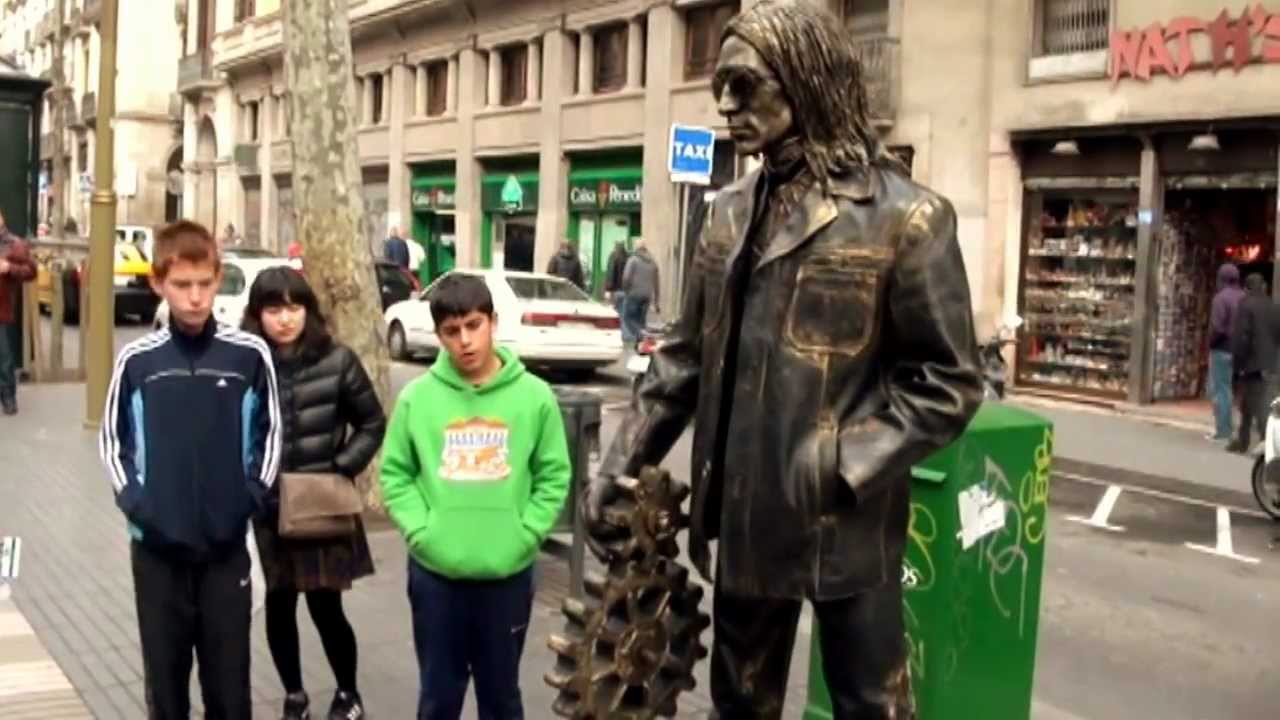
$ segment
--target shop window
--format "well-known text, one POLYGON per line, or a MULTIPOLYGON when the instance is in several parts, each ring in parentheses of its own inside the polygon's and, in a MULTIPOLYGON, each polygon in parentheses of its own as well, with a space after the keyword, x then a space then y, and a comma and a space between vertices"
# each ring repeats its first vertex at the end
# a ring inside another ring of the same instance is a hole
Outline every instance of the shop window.
POLYGON ((614 92, 623 88, 626 82, 628 45, 628 29, 625 23, 598 29, 594 35, 594 92, 599 93, 614 92))
POLYGON ((881 36, 888 34, 889 16, 889 0, 843 0, 840 7, 842 19, 854 37, 881 36))
POLYGON ((433 117, 445 114, 447 107, 448 79, 448 61, 438 61, 428 64, 426 68, 427 76, 427 115, 433 117))
POLYGON ((385 79, 383 75, 379 73, 369 75, 366 81, 370 83, 371 106, 369 110, 371 120, 371 124, 376 125, 380 124, 384 121, 383 112, 383 102, 385 87, 385 79))
POLYGON ((710 76, 714 70, 718 57, 721 36, 725 27, 733 16, 739 12, 739 4, 736 0, 691 8, 686 14, 686 38, 684 76, 687 81, 710 76))
POLYGON ((1131 367, 1129 357, 1133 327, 1137 257, 1138 210, 1136 193, 1044 191, 1028 198, 1026 257, 1023 267, 1022 314, 1024 321, 1018 366, 1020 383, 1062 387, 1078 392, 1123 396, 1128 392, 1131 367))
POLYGON ((499 52, 501 71, 500 101, 503 106, 519 105, 524 102, 528 96, 527 78, 528 66, 528 47, 525 43, 501 48, 499 52))
POLYGON ((82 141, 78 143, 77 152, 77 166, 84 172, 88 172, 88 145, 87 141, 82 141))
POLYGON ((1108 45, 1110 25, 1110 0, 1037 0, 1036 5, 1036 22, 1033 55, 1037 57, 1070 54, 1105 50, 1108 45))

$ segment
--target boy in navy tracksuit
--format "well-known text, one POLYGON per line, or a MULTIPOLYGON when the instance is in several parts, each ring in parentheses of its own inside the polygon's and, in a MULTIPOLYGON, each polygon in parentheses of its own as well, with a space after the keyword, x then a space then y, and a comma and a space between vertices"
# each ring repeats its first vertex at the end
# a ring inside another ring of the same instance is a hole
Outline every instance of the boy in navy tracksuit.
POLYGON ((279 413, 271 355, 263 340, 212 320, 212 302, 220 283, 221 270, 215 240, 204 227, 184 220, 161 229, 155 240, 152 286, 169 305, 170 325, 126 346, 118 356, 108 392, 99 442, 118 504, 128 520, 136 603, 151 719, 186 720, 190 714, 189 682, 195 650, 207 718, 211 720, 251 720, 250 672, 251 565, 245 542, 247 523, 275 478, 280 450, 279 413))

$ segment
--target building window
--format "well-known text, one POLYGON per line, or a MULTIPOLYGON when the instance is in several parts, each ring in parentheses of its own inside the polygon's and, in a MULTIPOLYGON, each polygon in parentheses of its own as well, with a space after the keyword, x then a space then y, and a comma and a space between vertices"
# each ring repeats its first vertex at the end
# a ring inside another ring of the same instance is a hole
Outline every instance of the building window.
POLYGON ((383 112, 383 99, 385 87, 384 76, 380 73, 371 75, 365 80, 371 84, 371 105, 370 112, 371 124, 378 125, 384 121, 383 112))
POLYGON ((1108 45, 1111 0, 1037 0, 1037 11, 1034 56, 1060 55, 1105 50, 1108 45))
POLYGON ((528 66, 528 45, 520 44, 499 49, 501 68, 500 102, 504 106, 518 105, 524 102, 528 96, 527 78, 528 66))
POLYGON ((594 34, 594 79, 593 88, 595 93, 607 93, 619 90, 625 86, 628 48, 628 28, 625 23, 599 29, 594 34))
POLYGON ((888 34, 889 18, 888 0, 842 0, 841 14, 845 24, 854 36, 876 36, 888 34))
POLYGON ((256 15, 255 8, 255 0, 235 0, 235 13, 234 22, 240 23, 256 15))
POLYGON ((448 61, 438 61, 427 64, 427 115, 432 117, 445 115, 448 105, 447 96, 449 89, 449 66, 448 61))
POLYGON ((684 76, 687 81, 711 75, 717 62, 721 35, 729 20, 740 11, 737 0, 692 8, 686 14, 686 42, 684 76))
POLYGON ((248 142, 258 142, 260 131, 260 101, 252 101, 244 105, 245 114, 246 134, 248 142))

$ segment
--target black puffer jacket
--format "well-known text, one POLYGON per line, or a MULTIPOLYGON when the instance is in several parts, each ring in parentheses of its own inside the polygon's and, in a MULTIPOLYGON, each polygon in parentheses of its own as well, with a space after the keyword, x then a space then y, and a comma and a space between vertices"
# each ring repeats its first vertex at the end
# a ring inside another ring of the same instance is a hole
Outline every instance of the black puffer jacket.
POLYGON ((335 343, 324 352, 287 359, 276 356, 278 386, 283 425, 282 471, 309 472, 337 472, 352 478, 363 471, 376 455, 384 436, 386 419, 372 384, 358 357, 346 346, 335 343))

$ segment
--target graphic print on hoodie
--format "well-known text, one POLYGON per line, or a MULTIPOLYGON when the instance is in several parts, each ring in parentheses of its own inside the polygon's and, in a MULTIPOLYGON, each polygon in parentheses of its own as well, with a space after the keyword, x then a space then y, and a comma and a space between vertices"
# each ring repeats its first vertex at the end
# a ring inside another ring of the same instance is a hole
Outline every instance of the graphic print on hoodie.
POLYGON ((564 424, 554 393, 545 382, 528 373, 516 355, 507 349, 498 349, 502 368, 492 380, 477 388, 461 376, 446 352, 442 353, 430 370, 403 390, 396 404, 384 443, 381 478, 387 510, 404 535, 413 559, 433 572, 454 579, 502 579, 528 568, 559 515, 569 489, 571 471, 564 424))

